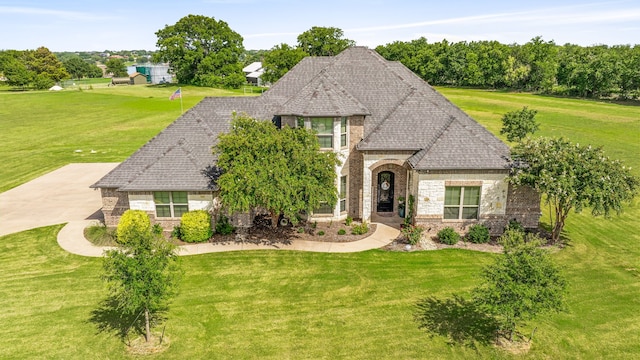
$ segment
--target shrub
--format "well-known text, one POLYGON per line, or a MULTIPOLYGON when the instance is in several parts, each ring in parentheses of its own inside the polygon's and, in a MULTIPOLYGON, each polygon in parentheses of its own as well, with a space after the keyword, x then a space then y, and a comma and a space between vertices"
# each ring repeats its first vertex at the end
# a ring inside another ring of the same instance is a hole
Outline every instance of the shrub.
POLYGON ((489 230, 485 225, 481 224, 475 224, 470 227, 466 237, 471 243, 481 244, 489 242, 490 239, 489 230))
POLYGON ((410 244, 413 245, 417 244, 420 240, 421 239, 424 228, 420 226, 409 225, 404 227, 403 226, 402 233, 407 239, 410 244))
POLYGON ((347 218, 345 220, 345 225, 347 226, 351 226, 352 222, 353 222, 353 218, 351 216, 347 216, 347 218))
POLYGON ((320 231, 319 230, 318 235, 321 236, 325 235, 325 232, 324 231, 320 231))
POLYGON ((207 241, 212 235, 211 224, 211 217, 209 213, 203 210, 188 211, 182 215, 180 224, 182 239, 183 241, 191 243, 207 241))
POLYGON ((305 231, 304 227, 299 227, 297 230, 298 233, 304 233, 305 231))
POLYGON ((177 239, 181 239, 182 237, 182 233, 181 228, 178 224, 176 227, 175 225, 172 231, 171 236, 171 237, 177 239))
POLYGON ((351 233, 354 235, 361 235, 365 234, 369 231, 369 227, 366 221, 364 221, 360 224, 357 224, 352 226, 351 233))
POLYGON ((440 242, 445 244, 452 245, 456 244, 459 240, 460 236, 453 228, 449 227, 446 227, 442 229, 437 233, 437 236, 440 242))
POLYGON ((121 244, 124 244, 125 239, 138 239, 145 235, 149 234, 151 231, 151 225, 149 217, 146 212, 139 210, 127 210, 121 217, 118 224, 116 232, 116 241, 121 244))
POLYGON ((341 229, 336 233, 339 235, 346 235, 346 231, 345 229, 341 229))
POLYGON ((223 215, 222 214, 216 223, 215 227, 215 231, 217 234, 224 235, 228 235, 232 233, 235 229, 231 223, 229 222, 229 218, 223 215))
POLYGON ((514 230, 519 231, 524 233, 525 231, 525 230, 521 223, 514 219, 512 220, 510 220, 506 228, 505 227, 505 231, 510 230, 514 230))
POLYGON ((162 235, 164 230, 161 225, 156 223, 152 226, 152 230, 153 234, 158 235, 162 235))

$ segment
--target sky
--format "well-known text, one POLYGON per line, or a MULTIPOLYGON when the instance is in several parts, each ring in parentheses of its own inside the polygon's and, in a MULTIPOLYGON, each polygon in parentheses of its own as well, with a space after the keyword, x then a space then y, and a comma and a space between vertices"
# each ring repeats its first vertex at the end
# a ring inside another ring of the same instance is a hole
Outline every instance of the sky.
POLYGON ((283 42, 295 46, 297 36, 314 26, 342 28, 345 38, 353 40, 359 45, 373 48, 396 41, 410 41, 424 36, 431 43, 446 39, 450 42, 492 40, 507 44, 523 44, 537 36, 560 45, 570 43, 585 46, 599 44, 613 45, 628 44, 640 44, 640 0, 554 0, 521 1, 517 0, 466 1, 394 0, 191 0, 154 1, 91 0, 0 0, 0 49, 26 50, 44 46, 53 51, 156 50, 156 38, 155 32, 189 14, 203 15, 227 22, 231 28, 243 37, 245 50, 269 49, 283 42))

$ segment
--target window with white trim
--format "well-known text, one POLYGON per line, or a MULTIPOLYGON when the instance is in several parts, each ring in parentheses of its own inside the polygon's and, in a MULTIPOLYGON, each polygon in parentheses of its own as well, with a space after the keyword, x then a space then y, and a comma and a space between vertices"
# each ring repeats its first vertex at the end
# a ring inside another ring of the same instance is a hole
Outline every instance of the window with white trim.
POLYGON ((341 131, 340 140, 340 144, 341 148, 344 148, 348 146, 347 143, 347 120, 346 116, 341 118, 341 122, 340 133, 341 131))
POLYGON ((334 133, 333 124, 334 118, 310 118, 311 129, 315 131, 321 148, 333 148, 333 139, 334 133))
POLYGON ((347 176, 341 176, 340 179, 340 189, 339 193, 340 197, 339 201, 340 207, 340 212, 344 212, 346 211, 346 207, 347 187, 347 176))
POLYGON ((479 214, 480 194, 480 186, 448 186, 445 189, 444 219, 478 219, 479 214))
POLYGON ((161 192, 154 192, 154 199, 156 210, 156 217, 161 218, 181 217, 185 213, 189 211, 188 206, 188 197, 187 192, 173 192, 163 191, 161 192))

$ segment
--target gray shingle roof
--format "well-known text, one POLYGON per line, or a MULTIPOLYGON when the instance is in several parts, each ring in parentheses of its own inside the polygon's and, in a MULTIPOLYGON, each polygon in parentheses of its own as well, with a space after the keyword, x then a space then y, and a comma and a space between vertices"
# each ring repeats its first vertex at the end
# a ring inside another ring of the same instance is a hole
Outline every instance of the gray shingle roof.
POLYGON ((416 152, 408 161, 412 167, 419 170, 436 169, 504 169, 506 164, 504 157, 510 153, 506 145, 400 63, 387 61, 374 51, 363 47, 352 47, 333 57, 306 57, 261 96, 253 98, 243 97, 206 98, 147 143, 129 158, 91 187, 116 188, 126 191, 178 190, 207 190, 208 180, 199 172, 216 161, 211 148, 216 142, 219 134, 228 131, 233 112, 244 113, 259 119, 271 119, 275 115, 324 116, 365 115, 364 136, 357 148, 361 150, 408 150, 416 152))
POLYGON ((319 75, 313 79, 300 91, 285 103, 278 111, 279 115, 290 115, 320 117, 338 117, 356 115, 369 115, 370 111, 341 86, 336 80, 329 77, 323 69, 319 75))

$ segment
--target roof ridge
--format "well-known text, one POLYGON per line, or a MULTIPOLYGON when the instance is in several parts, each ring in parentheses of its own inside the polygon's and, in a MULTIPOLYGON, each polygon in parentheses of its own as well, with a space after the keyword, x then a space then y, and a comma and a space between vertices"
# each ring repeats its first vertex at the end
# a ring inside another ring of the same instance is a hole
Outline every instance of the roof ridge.
POLYGON ((452 115, 450 115, 447 122, 443 125, 441 129, 439 129, 433 139, 423 150, 424 150, 424 154, 418 160, 418 161, 425 157, 431 150, 432 150, 434 145, 438 142, 444 133, 450 128, 453 123, 457 121, 457 118, 452 115))
MULTIPOLYGON (((372 135, 376 133, 389 118, 400 106, 401 105, 405 103, 410 96, 414 94, 417 89, 414 87, 410 87, 410 91, 399 101, 393 106, 389 112, 383 116, 382 115, 382 120, 370 131, 367 137, 368 138, 372 135)), ((365 142, 366 142, 366 139, 361 140, 365 142)))

